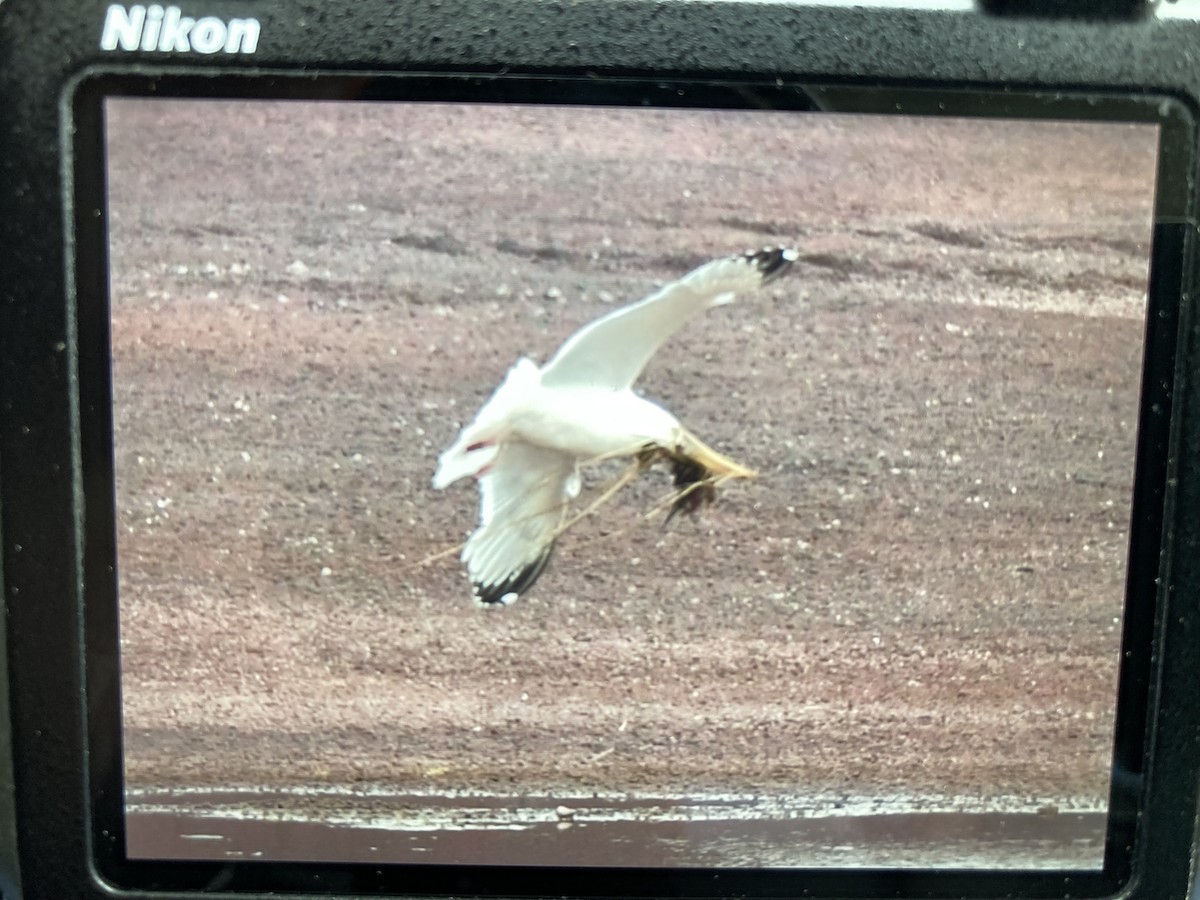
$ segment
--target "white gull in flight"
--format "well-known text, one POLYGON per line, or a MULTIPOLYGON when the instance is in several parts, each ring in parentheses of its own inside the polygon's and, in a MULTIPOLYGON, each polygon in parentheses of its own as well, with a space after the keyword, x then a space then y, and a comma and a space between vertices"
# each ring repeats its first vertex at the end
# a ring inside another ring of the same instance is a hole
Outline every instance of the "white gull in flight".
POLYGON ((568 502, 581 493, 580 465, 597 460, 629 455, 639 462, 639 471, 658 459, 670 461, 679 492, 670 512, 690 511, 713 498, 716 479, 751 476, 755 473, 706 446, 664 408, 634 393, 632 386, 653 354, 674 333, 702 311, 732 302, 737 294, 755 289, 784 273, 798 257, 795 249, 776 247, 713 260, 637 302, 614 311, 581 328, 540 368, 528 358, 520 358, 474 419, 440 457, 432 486, 441 489, 468 475, 479 479, 481 520, 461 552, 480 604, 509 604, 536 582, 549 560, 554 541, 565 527, 568 502))

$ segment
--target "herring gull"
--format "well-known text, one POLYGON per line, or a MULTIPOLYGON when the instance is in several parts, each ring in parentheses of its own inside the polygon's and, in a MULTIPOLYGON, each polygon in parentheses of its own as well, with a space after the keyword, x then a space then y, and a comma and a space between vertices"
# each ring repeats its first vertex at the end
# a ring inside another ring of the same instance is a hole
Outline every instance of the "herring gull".
POLYGON ((479 525, 463 546, 461 557, 481 605, 508 604, 531 587, 546 566, 555 540, 565 526, 568 505, 581 491, 580 467, 591 461, 628 455, 638 461, 637 472, 660 458, 672 464, 677 493, 671 512, 690 511, 713 497, 715 480, 750 476, 755 473, 705 445, 663 407, 633 392, 633 384, 657 349, 687 322, 705 310, 732 302, 736 295, 759 287, 784 273, 799 256, 793 248, 773 247, 713 260, 641 300, 602 316, 574 333, 543 367, 522 356, 453 444, 440 455, 432 486, 440 490, 469 475, 477 478, 480 492, 479 525))

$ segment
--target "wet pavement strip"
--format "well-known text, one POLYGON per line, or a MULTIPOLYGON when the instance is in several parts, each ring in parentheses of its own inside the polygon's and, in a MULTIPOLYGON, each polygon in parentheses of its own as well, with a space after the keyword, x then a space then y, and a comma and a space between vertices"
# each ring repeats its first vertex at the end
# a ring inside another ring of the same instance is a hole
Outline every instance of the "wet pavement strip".
POLYGON ((303 793, 241 789, 237 790, 141 791, 130 795, 127 810, 127 841, 131 857, 149 859, 234 860, 451 864, 664 867, 890 867, 1085 869, 1101 867, 1107 817, 1101 808, 1081 802, 1007 801, 973 808, 960 798, 861 800, 742 796, 504 796, 464 793, 414 795, 314 789, 303 793))

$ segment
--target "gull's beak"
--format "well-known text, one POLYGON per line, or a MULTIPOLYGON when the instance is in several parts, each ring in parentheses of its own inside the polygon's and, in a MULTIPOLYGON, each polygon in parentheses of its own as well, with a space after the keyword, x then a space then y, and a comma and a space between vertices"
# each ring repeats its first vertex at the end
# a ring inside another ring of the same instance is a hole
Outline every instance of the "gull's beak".
POLYGON ((469 475, 481 477, 495 460, 500 450, 499 444, 493 441, 483 441, 471 442, 465 434, 457 440, 455 444, 441 454, 433 481, 433 488, 443 489, 459 479, 469 475))

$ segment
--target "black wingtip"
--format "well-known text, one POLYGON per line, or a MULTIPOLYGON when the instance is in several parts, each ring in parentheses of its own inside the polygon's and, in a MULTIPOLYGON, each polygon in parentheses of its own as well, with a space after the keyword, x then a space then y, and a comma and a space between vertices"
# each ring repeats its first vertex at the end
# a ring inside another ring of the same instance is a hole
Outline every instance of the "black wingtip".
POLYGON ((548 564, 553 550, 552 542, 542 552, 536 560, 498 584, 486 586, 480 583, 474 583, 474 596, 478 604, 488 607, 505 606, 514 602, 536 582, 548 564))
POLYGON ((752 262, 761 272, 764 284, 777 278, 784 274, 799 257, 798 251, 794 248, 777 246, 764 248, 760 250, 750 250, 745 253, 745 258, 752 262))

